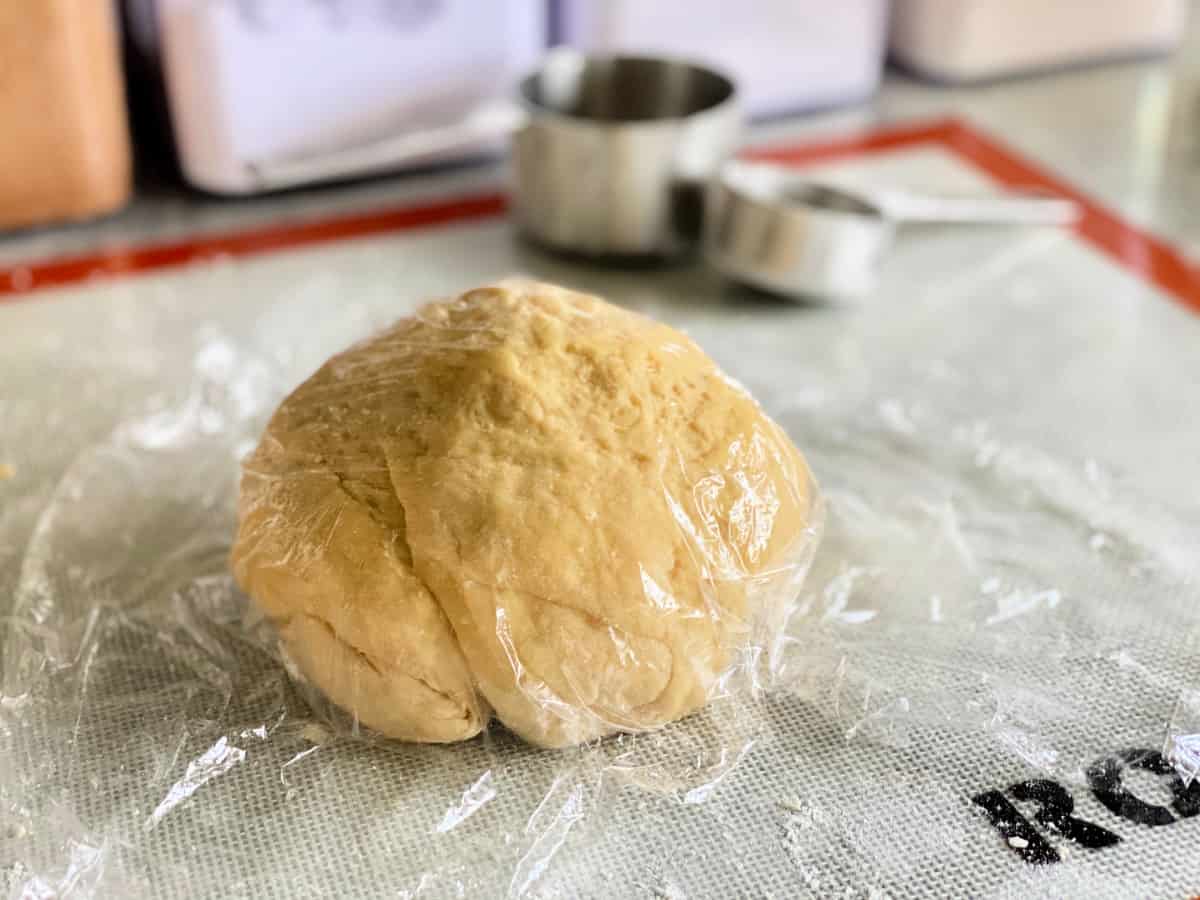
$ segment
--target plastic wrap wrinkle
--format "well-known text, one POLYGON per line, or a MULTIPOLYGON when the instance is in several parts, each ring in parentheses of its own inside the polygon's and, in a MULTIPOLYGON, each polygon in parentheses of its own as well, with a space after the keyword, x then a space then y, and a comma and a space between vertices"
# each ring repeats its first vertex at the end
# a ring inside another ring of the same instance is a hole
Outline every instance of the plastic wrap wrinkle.
MULTIPOLYGON (((1077 815, 1120 833, 1128 846, 1178 847, 1196 819, 1153 830, 1114 817, 1091 798, 1085 772, 1095 760, 1131 746, 1160 749, 1188 784, 1200 773, 1196 528, 1137 496, 1095 460, 1066 458, 929 400, 924 386, 971 379, 947 363, 926 366, 915 382, 838 406, 834 386, 749 384, 822 475, 827 503, 824 545, 778 642, 737 659, 705 709, 656 731, 620 735, 560 752, 533 749, 499 728, 454 747, 383 742, 289 674, 274 630, 235 588, 225 562, 234 515, 236 469, 289 380, 276 362, 213 332, 180 401, 128 422, 76 454, 42 504, 21 559, 14 609, 6 625, 0 720, 0 872, 12 897, 353 896, 389 891, 411 897, 729 896, 919 896, 933 872, 944 889, 965 896, 1137 896, 1140 882, 1107 851, 1090 852, 1054 838, 1066 857, 1058 866, 1026 867, 968 802, 974 793, 1036 776, 1057 779, 1077 800, 1077 815)), ((639 575, 652 604, 668 611, 676 601, 644 569, 639 575)), ((1174 873, 1196 872, 1177 854, 1158 857, 1174 873)))
POLYGON ((492 782, 492 772, 488 770, 464 792, 460 802, 448 810, 436 829, 439 833, 449 831, 466 819, 480 810, 486 803, 495 798, 496 792, 492 782))

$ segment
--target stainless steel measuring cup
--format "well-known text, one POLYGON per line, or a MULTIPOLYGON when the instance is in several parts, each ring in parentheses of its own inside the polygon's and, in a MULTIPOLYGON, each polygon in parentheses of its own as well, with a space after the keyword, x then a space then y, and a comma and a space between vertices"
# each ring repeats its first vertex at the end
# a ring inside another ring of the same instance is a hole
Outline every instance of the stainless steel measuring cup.
POLYGON ((713 70, 682 61, 648 57, 585 57, 577 54, 557 57, 522 83, 521 93, 529 119, 513 138, 514 212, 519 225, 534 238, 553 247, 590 254, 674 255, 695 245, 700 238, 707 185, 741 142, 742 120, 733 81, 713 70))
POLYGON ((671 256, 695 246, 700 237, 707 184, 740 144, 743 123, 733 81, 708 67, 674 59, 632 56, 591 56, 560 47, 548 53, 541 67, 521 82, 517 97, 484 105, 462 120, 336 150, 261 161, 252 168, 265 186, 421 162, 441 153, 512 134, 513 213, 521 229, 538 241, 555 248, 591 256, 671 256))
POLYGON ((705 255, 710 264, 730 278, 785 296, 839 299, 860 296, 875 286, 881 261, 901 224, 963 224, 1066 225, 1075 221, 1079 211, 1072 201, 1033 195, 939 196, 899 190, 853 191, 817 184, 801 174, 773 165, 732 161, 723 166, 710 194, 705 233, 705 255))

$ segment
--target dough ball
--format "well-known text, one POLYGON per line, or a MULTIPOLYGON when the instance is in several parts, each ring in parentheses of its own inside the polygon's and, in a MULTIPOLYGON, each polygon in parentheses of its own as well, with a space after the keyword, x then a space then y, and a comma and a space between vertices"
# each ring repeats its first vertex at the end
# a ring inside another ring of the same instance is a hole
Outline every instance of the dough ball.
POLYGON ((289 654, 310 681, 366 725, 402 740, 445 742, 471 738, 495 715, 514 732, 541 746, 564 746, 614 731, 654 728, 702 707, 739 649, 767 643, 794 597, 812 542, 813 484, 803 459, 782 430, 688 338, 664 325, 579 293, 546 284, 507 281, 435 305, 333 358, 281 403, 245 468, 232 564, 238 582, 276 624, 289 654))

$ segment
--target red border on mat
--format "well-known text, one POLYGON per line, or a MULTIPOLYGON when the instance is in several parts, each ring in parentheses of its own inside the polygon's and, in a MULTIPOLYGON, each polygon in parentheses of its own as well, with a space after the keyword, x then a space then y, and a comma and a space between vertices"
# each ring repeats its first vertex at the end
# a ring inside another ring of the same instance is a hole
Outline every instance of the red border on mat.
POLYGON ((37 289, 67 285, 88 280, 123 276, 223 257, 242 257, 372 235, 429 227, 448 223, 500 215, 506 210, 506 197, 499 193, 488 193, 446 201, 389 208, 370 212, 185 239, 180 241, 101 250, 93 253, 0 268, 0 303, 23 299, 37 289))
MULTIPOLYGON (((1200 313, 1200 266, 1192 264, 1168 242, 1124 220, 1056 176, 960 120, 946 119, 912 125, 884 127, 848 137, 751 151, 748 156, 797 166, 846 157, 928 145, 945 147, 1007 187, 1039 190, 1074 200, 1083 212, 1076 232, 1104 253, 1200 313)), ((96 278, 118 277, 225 256, 241 257, 353 238, 497 216, 505 212, 507 201, 501 193, 487 193, 441 202, 409 205, 294 224, 276 225, 172 242, 113 249, 0 268, 0 303, 30 298, 38 289, 71 284, 96 278)))

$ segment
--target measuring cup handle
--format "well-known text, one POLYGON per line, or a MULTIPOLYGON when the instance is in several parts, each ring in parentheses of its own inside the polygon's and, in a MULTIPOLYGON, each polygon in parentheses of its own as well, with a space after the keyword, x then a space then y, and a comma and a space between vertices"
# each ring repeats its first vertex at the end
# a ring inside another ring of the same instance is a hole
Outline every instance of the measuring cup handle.
POLYGON ((498 101, 481 107, 461 120, 444 126, 422 129, 330 151, 285 156, 251 162, 247 165, 261 188, 266 189, 396 167, 427 160, 436 155, 470 148, 484 142, 508 136, 523 126, 528 115, 520 105, 511 101, 498 101))
POLYGON ((870 198, 888 218, 898 223, 1047 225, 1062 226, 1074 224, 1081 214, 1078 205, 1070 200, 1029 193, 980 197, 928 195, 904 191, 881 191, 870 198))

